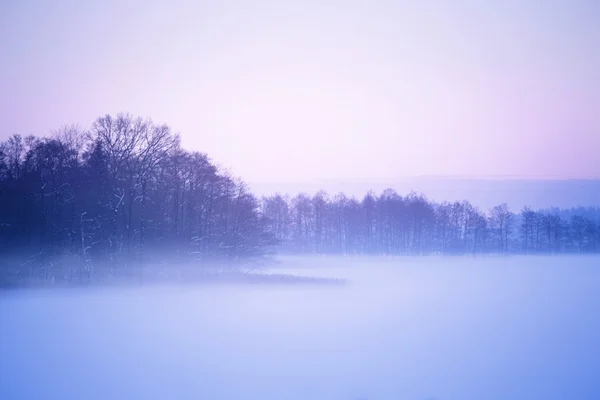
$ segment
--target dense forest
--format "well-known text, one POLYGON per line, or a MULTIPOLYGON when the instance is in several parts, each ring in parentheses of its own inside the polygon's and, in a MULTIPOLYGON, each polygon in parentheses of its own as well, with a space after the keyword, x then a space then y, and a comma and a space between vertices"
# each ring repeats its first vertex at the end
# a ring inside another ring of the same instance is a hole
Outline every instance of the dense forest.
POLYGON ((274 252, 302 254, 377 254, 381 255, 591 253, 600 251, 600 212, 594 208, 571 210, 534 210, 527 208, 513 213, 505 203, 484 212, 468 202, 432 203, 424 195, 413 193, 403 196, 390 189, 381 194, 369 193, 362 199, 350 198, 341 193, 331 197, 322 191, 313 195, 299 194, 292 198, 280 194, 258 199, 243 182, 218 167, 204 153, 182 150, 178 136, 166 125, 155 124, 150 120, 121 114, 98 118, 88 130, 66 125, 44 138, 14 135, 0 145, 0 271, 4 280, 26 279, 84 281, 101 276, 137 276, 141 268, 162 264, 168 270, 178 263, 201 266, 223 261, 232 262, 261 259, 274 252))
POLYGON ((140 267, 166 261, 171 263, 250 259, 263 256, 273 240, 259 211, 260 203, 248 190, 244 183, 221 170, 204 154, 181 149, 179 138, 168 126, 155 124, 150 120, 124 115, 100 117, 88 131, 67 125, 46 138, 13 136, 0 145, 0 247, 3 276, 24 278, 86 280, 100 275, 121 276, 137 275, 140 267))

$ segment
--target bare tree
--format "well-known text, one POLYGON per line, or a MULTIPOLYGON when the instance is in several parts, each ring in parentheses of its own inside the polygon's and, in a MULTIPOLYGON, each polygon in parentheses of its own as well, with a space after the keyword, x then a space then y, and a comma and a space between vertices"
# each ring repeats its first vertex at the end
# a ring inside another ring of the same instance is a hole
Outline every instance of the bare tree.
POLYGON ((588 241, 586 227, 587 229, 588 222, 583 216, 576 215, 571 218, 570 228, 574 246, 577 252, 582 252, 586 246, 588 241))
POLYGON ((522 243, 523 250, 525 254, 529 254, 533 248, 537 249, 536 244, 536 238, 535 234, 536 230, 536 223, 538 219, 538 214, 529 207, 524 207, 521 212, 521 222, 520 231, 522 243))
POLYGON ((507 253, 509 248, 509 241, 512 231, 514 216, 511 212, 507 204, 503 202, 503 204, 496 206, 490 210, 490 225, 494 232, 497 239, 498 249, 501 253, 507 253))

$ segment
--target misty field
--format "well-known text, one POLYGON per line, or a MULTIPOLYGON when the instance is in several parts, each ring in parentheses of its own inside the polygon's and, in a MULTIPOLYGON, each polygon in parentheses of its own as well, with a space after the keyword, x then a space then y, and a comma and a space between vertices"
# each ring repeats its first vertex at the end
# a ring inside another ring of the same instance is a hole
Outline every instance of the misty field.
POLYGON ((567 257, 407 258, 373 258, 287 257, 266 273, 286 273, 303 276, 345 279, 345 283, 177 285, 128 288, 13 290, 0 293, 0 399, 280 399, 509 400, 552 399, 579 400, 600 398, 600 257, 567 257))

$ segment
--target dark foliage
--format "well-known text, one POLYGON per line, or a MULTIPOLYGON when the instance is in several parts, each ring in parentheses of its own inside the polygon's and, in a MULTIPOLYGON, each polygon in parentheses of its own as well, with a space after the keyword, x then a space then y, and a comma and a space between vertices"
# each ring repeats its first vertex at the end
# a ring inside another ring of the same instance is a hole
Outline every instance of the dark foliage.
POLYGON ((484 212, 467 201, 437 204, 414 192, 403 197, 390 188, 379 195, 370 192, 361 201, 341 194, 331 197, 322 191, 313 195, 299 194, 294 197, 275 195, 258 200, 242 182, 221 171, 205 154, 182 150, 177 136, 165 125, 158 125, 149 120, 122 114, 98 118, 89 130, 67 125, 46 138, 13 136, 0 145, 0 270, 0 285, 5 286, 22 282, 87 282, 115 278, 155 277, 177 270, 177 266, 229 266, 240 261, 261 259, 271 251, 287 253, 385 255, 551 253, 596 253, 600 251, 599 209, 595 208, 536 211, 526 208, 515 215, 505 203, 484 212))
POLYGON ((369 193, 360 201, 341 194, 329 198, 323 191, 311 196, 302 193, 292 198, 278 194, 262 199, 262 212, 268 223, 268 231, 279 240, 279 251, 291 253, 403 255, 421 255, 432 254, 453 255, 476 254, 537 254, 560 253, 600 253, 600 212, 595 208, 579 208, 571 210, 548 210, 536 211, 526 208, 516 214, 512 212, 507 204, 501 204, 485 212, 472 205, 468 201, 439 204, 429 201, 425 196, 413 193, 403 197, 389 188, 380 195, 369 193))
POLYGON ((0 250, 4 255, 1 267, 3 281, 87 281, 104 277, 140 276, 145 269, 152 268, 166 260, 173 264, 184 262, 198 265, 227 261, 247 260, 263 256, 272 240, 265 228, 259 209, 259 203, 242 182, 220 171, 205 154, 184 151, 180 148, 178 136, 165 125, 156 125, 152 121, 125 115, 100 117, 87 132, 74 127, 64 127, 48 138, 23 137, 15 135, 0 145, 0 250))

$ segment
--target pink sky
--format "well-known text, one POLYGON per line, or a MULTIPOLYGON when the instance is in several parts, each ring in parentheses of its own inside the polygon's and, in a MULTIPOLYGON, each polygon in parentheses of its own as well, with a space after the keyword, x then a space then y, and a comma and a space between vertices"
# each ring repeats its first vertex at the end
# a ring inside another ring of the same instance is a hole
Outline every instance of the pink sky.
POLYGON ((26 1, 0 5, 0 95, 1 139, 15 133, 43 135, 65 123, 78 123, 87 128, 98 115, 126 111, 167 123, 182 134, 184 147, 204 152, 250 182, 306 181, 313 179, 386 179, 422 175, 600 178, 600 7, 592 1, 523 2, 443 1, 279 1, 116 1, 94 4, 60 0, 53 2, 26 1))

